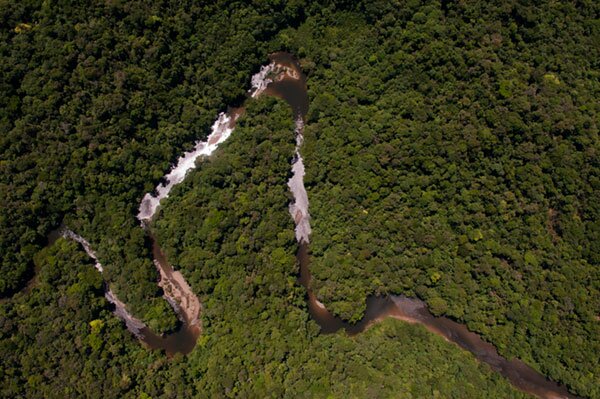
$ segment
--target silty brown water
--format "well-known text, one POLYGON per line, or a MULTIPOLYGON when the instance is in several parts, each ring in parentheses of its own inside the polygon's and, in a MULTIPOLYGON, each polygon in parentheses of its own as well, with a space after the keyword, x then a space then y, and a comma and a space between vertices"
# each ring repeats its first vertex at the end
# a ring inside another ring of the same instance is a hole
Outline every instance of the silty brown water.
POLYGON ((478 360, 487 364, 495 371, 507 378, 513 386, 527 393, 543 398, 551 399, 564 398, 577 398, 564 387, 548 379, 523 362, 517 359, 509 360, 499 355, 495 347, 491 344, 485 341, 478 335, 470 331, 463 325, 444 317, 435 317, 429 311, 425 302, 418 299, 399 296, 378 297, 374 296, 366 298, 366 309, 363 317, 357 324, 350 324, 334 316, 318 300, 310 287, 311 276, 308 265, 310 260, 307 243, 300 243, 297 257, 300 268, 299 282, 304 286, 307 292, 309 313, 321 328, 321 332, 328 334, 343 330, 351 336, 359 334, 374 324, 388 317, 399 319, 410 323, 422 325, 430 331, 472 353, 478 360))
MULTIPOLYGON (((200 321, 201 304, 181 274, 172 268, 149 229, 148 225, 159 208, 160 200, 167 197, 172 187, 184 180, 186 172, 195 167, 195 160, 198 156, 211 154, 221 142, 225 141, 232 133, 237 119, 244 113, 244 107, 230 108, 226 113, 221 114, 213 126, 213 132, 205 142, 197 142, 194 151, 185 153, 157 187, 154 193, 145 194, 141 204, 138 218, 152 243, 154 261, 161 278, 159 284, 165 293, 165 297, 174 308, 181 321, 180 330, 164 337, 157 336, 146 326, 137 334, 144 343, 153 349, 163 349, 169 354, 180 353, 187 354, 193 349, 201 332, 200 321)), ((275 53, 270 56, 271 63, 263 67, 252 79, 252 88, 249 93, 252 98, 264 94, 283 98, 292 107, 295 115, 305 115, 308 109, 308 100, 305 76, 300 73, 299 66, 289 53, 275 53)), ((308 213, 299 208, 301 218, 308 218, 308 213)), ((301 166, 303 175, 302 159, 296 159, 296 167, 301 166)), ((301 136, 302 122, 296 133, 301 136)), ((307 238, 310 231, 304 231, 307 238)), ((300 184, 301 189, 304 190, 304 185, 300 184)), ((309 207, 306 200, 305 208, 309 207)))
MULTIPOLYGON (((310 261, 308 239, 297 235, 299 246, 297 257, 300 271, 299 282, 306 289, 309 313, 320 327, 322 333, 333 333, 344 329, 350 336, 359 334, 372 325, 388 317, 392 317, 412 323, 421 324, 430 331, 472 353, 479 360, 489 365, 492 369, 505 377, 518 389, 541 398, 553 399, 562 398, 577 398, 564 387, 548 379, 518 359, 508 360, 499 355, 495 347, 459 323, 444 317, 434 317, 429 311, 425 302, 418 299, 399 296, 379 297, 372 296, 366 299, 366 309, 363 317, 357 324, 350 324, 333 315, 317 298, 310 286, 311 276, 309 268, 310 261)), ((284 53, 276 53, 271 58, 296 72, 284 76, 282 81, 276 82, 267 88, 267 92, 286 100, 294 111, 296 119, 304 120, 308 109, 308 99, 306 87, 306 79, 298 63, 291 55, 284 53)), ((299 149, 302 139, 296 149, 296 157, 300 157, 299 149)), ((297 224, 298 219, 291 214, 297 224)))
MULTIPOLYGON (((304 209, 291 208, 295 224, 305 223, 307 230, 295 232, 299 245, 297 256, 300 271, 299 282, 306 290, 309 313, 321 328, 322 333, 333 333, 343 330, 350 335, 359 334, 372 325, 387 317, 391 317, 422 325, 430 331, 474 354, 476 358, 504 376, 518 389, 542 398, 577 398, 563 387, 549 380, 519 360, 508 360, 499 355, 493 345, 484 341, 476 334, 470 331, 463 325, 444 317, 435 317, 429 312, 425 303, 421 300, 399 296, 379 297, 370 297, 366 299, 366 310, 363 318, 357 324, 350 324, 334 316, 317 298, 310 286, 311 276, 309 268, 310 260, 308 244, 310 231, 307 198, 304 209)), ((301 174, 295 182, 288 183, 295 198, 293 205, 299 205, 298 196, 307 196, 302 181, 304 169, 299 151, 303 138, 304 119, 309 107, 305 76, 302 72, 299 64, 292 55, 281 52, 270 55, 272 63, 262 69, 253 79, 252 98, 264 92, 283 99, 289 104, 294 112, 296 123, 297 146, 293 164, 301 166, 301 174)), ((185 312, 177 312, 183 322, 180 330, 165 337, 158 336, 145 326, 135 332, 145 344, 152 348, 164 349, 168 354, 181 353, 189 353, 194 347, 202 328, 192 320, 193 316, 185 312)), ((175 273, 167 261, 154 238, 150 235, 156 264, 164 278, 172 280, 175 273)), ((158 201, 151 203, 153 194, 148 194, 140 208, 141 220, 149 221, 158 207, 158 201)), ((220 119, 227 121, 227 128, 232 130, 236 119, 244 110, 229 110, 235 114, 220 115, 220 119)), ((167 196, 168 190, 156 190, 160 195, 167 196)), ((208 145, 214 145, 219 139, 209 139, 208 145)), ((178 282, 180 290, 187 290, 178 282)), ((298 170, 294 170, 294 176, 298 175, 298 170)), ((228 130, 226 137, 232 132, 228 130)))

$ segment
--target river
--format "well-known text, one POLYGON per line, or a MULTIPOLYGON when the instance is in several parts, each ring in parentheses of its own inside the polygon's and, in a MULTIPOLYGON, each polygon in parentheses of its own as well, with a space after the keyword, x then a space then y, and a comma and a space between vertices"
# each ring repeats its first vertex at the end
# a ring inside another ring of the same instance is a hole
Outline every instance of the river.
MULTIPOLYGON (((296 148, 292 161, 292 176, 287 184, 294 198, 289 210, 295 224, 295 233, 298 245, 299 282, 306 290, 309 313, 325 335, 343 330, 351 336, 358 335, 374 324, 389 317, 420 325, 450 342, 472 353, 478 360, 487 364, 495 371, 506 377, 516 388, 542 398, 577 398, 564 387, 551 381, 518 359, 508 360, 499 355, 495 347, 457 322, 444 317, 434 317, 427 308, 426 303, 418 299, 401 296, 371 297, 366 299, 366 310, 363 318, 357 324, 350 324, 336 317, 318 300, 311 288, 309 241, 311 232, 308 196, 303 183, 304 165, 300 150, 304 140, 304 123, 309 104, 307 92, 307 81, 296 59, 290 54, 281 52, 270 55, 270 63, 253 76, 249 97, 254 98, 264 93, 284 99, 293 109, 295 121, 296 148)), ((200 318, 201 304, 181 273, 173 269, 159 247, 150 230, 151 221, 159 209, 160 201, 168 196, 172 187, 184 180, 186 173, 195 167, 196 159, 200 156, 208 156, 232 134, 237 119, 244 112, 243 108, 233 108, 219 115, 207 140, 198 142, 192 151, 185 153, 151 193, 147 193, 143 198, 139 208, 138 219, 152 241, 154 262, 161 277, 159 284, 165 293, 165 299, 171 303, 181 321, 181 328, 175 333, 162 337, 155 334, 146 326, 127 312, 126 307, 107 286, 106 297, 115 307, 115 313, 125 321, 128 328, 149 347, 165 350, 169 356, 175 353, 188 353, 194 348, 201 331, 200 318)), ((102 272, 102 266, 86 240, 69 231, 66 236, 81 243, 88 254, 95 260, 97 269, 102 272)))
POLYGON ((304 166, 300 151, 303 140, 303 123, 308 107, 306 79, 299 65, 290 55, 278 53, 275 58, 296 71, 285 78, 283 82, 275 82, 267 89, 270 94, 275 95, 287 101, 295 112, 297 145, 292 170, 293 176, 288 184, 295 200, 289 208, 296 225, 296 236, 299 246, 297 257, 300 271, 299 281, 306 290, 309 312, 311 316, 319 325, 322 333, 329 334, 343 329, 351 336, 358 335, 374 324, 388 317, 394 318, 411 323, 423 325, 428 330, 472 353, 478 360, 487 364, 495 371, 506 377, 517 389, 542 398, 552 399, 563 398, 577 398, 564 387, 548 379, 518 359, 508 360, 498 354, 496 348, 476 334, 470 331, 463 325, 444 317, 434 317, 429 311, 425 302, 418 299, 399 296, 378 297, 373 296, 366 299, 366 309, 363 317, 357 324, 350 324, 334 316, 326 308, 317 298, 310 286, 311 276, 309 266, 310 262, 309 249, 310 219, 308 211, 308 198, 302 180, 304 173, 304 166))

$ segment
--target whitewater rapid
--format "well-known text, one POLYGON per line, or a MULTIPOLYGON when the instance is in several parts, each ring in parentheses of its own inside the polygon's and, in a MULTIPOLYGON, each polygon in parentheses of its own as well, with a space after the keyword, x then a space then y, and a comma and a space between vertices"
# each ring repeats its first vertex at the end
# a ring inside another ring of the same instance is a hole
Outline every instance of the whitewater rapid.
POLYGON ((146 193, 142 199, 137 217, 140 222, 146 222, 152 219, 158 208, 161 200, 167 197, 174 186, 180 183, 185 179, 187 172, 195 168, 196 160, 201 156, 209 156, 217 149, 219 145, 228 139, 233 131, 233 126, 238 116, 237 112, 231 115, 222 111, 212 126, 211 132, 206 141, 197 141, 193 150, 183 154, 172 168, 168 174, 163 177, 163 182, 157 185, 153 193, 146 193))
POLYGON ((308 211, 309 204, 308 197, 304 184, 304 179, 305 171, 303 159, 300 153, 300 149, 303 143, 303 138, 304 122, 301 115, 297 115, 295 122, 295 133, 296 139, 295 156, 292 165, 292 176, 287 184, 292 194, 294 199, 289 207, 289 211, 296 225, 295 230, 296 240, 300 243, 304 242, 309 244, 309 237, 311 233, 310 220, 310 215, 308 211))
MULTIPOLYGON (((158 210, 161 200, 168 197, 173 187, 182 182, 189 171, 195 168, 197 159, 202 156, 210 156, 224 142, 232 135, 237 120, 242 113, 242 109, 231 109, 227 112, 221 112, 211 127, 211 132, 205 141, 200 140, 195 143, 193 150, 184 153, 156 187, 154 191, 145 194, 139 206, 137 217, 144 229, 148 231, 148 225, 158 210)), ((173 269, 168 263, 164 255, 156 243, 154 237, 148 232, 153 242, 154 264, 160 275, 159 286, 163 291, 163 297, 172 307, 181 321, 191 329, 199 331, 201 303, 181 273, 173 269)), ((134 317, 129 313, 125 304, 119 300, 106 282, 105 297, 115 307, 114 314, 124 321, 128 330, 141 339, 147 338, 156 344, 158 339, 141 320, 134 317)), ((280 80, 279 74, 290 74, 286 69, 273 63, 262 66, 259 72, 252 76, 249 93, 252 98, 260 96, 274 80, 280 80)), ((63 229, 60 234, 64 237, 75 241, 81 244, 88 256, 95 261, 94 267, 102 274, 104 269, 90 243, 81 236, 68 229, 63 229)), ((168 345, 162 342, 157 345, 168 345)))
MULTIPOLYGON (((196 160, 202 156, 209 156, 224 142, 228 139, 234 130, 235 124, 241 113, 235 112, 223 112, 219 114, 211 129, 211 133, 205 141, 197 141, 193 150, 183 154, 169 172, 162 178, 162 182, 157 185, 154 192, 146 193, 141 201, 137 218, 142 223, 150 221, 156 213, 162 199, 167 198, 173 187, 184 180, 188 172, 196 167, 196 160)), ((291 74, 286 68, 282 68, 273 62, 261 67, 259 72, 253 75, 251 79, 251 87, 248 91, 251 97, 255 98, 262 94, 273 81, 282 79, 279 75, 291 74)))
MULTIPOLYGON (((128 330, 132 332, 137 338, 143 338, 142 331, 146 326, 142 321, 134 317, 128 312, 125 304, 119 300, 106 283, 105 297, 109 302, 115 306, 114 314, 124 321, 128 330)), ((94 267, 101 273, 103 273, 104 269, 96 254, 92 249, 90 243, 81 236, 68 229, 64 229, 61 233, 62 237, 73 240, 81 245, 84 249, 86 253, 95 263, 94 267)))
MULTIPOLYGON (((292 166, 292 175, 287 184, 293 197, 289 211, 295 223, 295 235, 299 245, 300 281, 307 291, 309 311, 324 333, 332 333, 344 328, 349 335, 359 334, 371 325, 389 316, 412 323, 417 323, 474 354, 477 359, 490 365, 492 369, 507 377, 512 384, 519 389, 543 398, 574 398, 565 388, 550 381, 524 363, 516 359, 509 361, 498 354, 494 346, 484 341, 476 334, 471 332, 464 326, 444 317, 434 317, 428 310, 426 303, 420 300, 401 296, 369 297, 364 318, 356 324, 350 324, 332 315, 310 289, 310 279, 308 245, 311 232, 308 196, 304 184, 305 169, 300 150, 304 140, 304 116, 308 107, 305 78, 297 65, 289 60, 290 56, 279 52, 274 58, 279 58, 279 62, 263 66, 251 79, 252 87, 249 91, 250 97, 255 98, 264 92, 284 98, 294 108, 296 145, 292 166), (296 90, 300 89, 304 94, 297 104, 293 98, 298 92, 287 93, 276 88, 278 82, 289 83, 294 80, 296 90)), ((160 274, 159 286, 163 289, 165 298, 175 310, 185 326, 179 331, 164 337, 155 336, 143 322, 132 316, 127 310, 125 304, 118 299, 106 283, 105 298, 115 306, 114 313, 126 323, 127 328, 150 347, 165 349, 168 353, 189 353, 194 347, 200 331, 198 315, 202 306, 181 274, 170 266, 149 231, 153 244, 154 262, 160 274)), ((193 151, 185 152, 158 185, 153 193, 145 193, 137 217, 145 230, 155 214, 162 199, 168 197, 170 190, 185 179, 187 172, 194 168, 198 157, 204 155, 208 156, 231 135, 240 111, 220 113, 212 127, 212 131, 207 140, 196 142, 193 151)), ((94 266, 101 274, 104 270, 89 242, 71 230, 63 229, 61 235, 80 243, 90 258, 96 262, 94 266)))
POLYGON ((261 66, 260 71, 251 77, 251 89, 248 90, 252 98, 255 98, 262 94, 273 81, 273 75, 277 73, 278 68, 275 63, 270 63, 270 64, 261 66))

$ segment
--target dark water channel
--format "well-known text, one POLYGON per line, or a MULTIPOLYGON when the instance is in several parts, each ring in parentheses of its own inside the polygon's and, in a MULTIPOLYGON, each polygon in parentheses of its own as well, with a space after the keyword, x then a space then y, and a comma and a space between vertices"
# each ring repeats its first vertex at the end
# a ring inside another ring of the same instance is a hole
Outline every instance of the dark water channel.
MULTIPOLYGON (((181 324, 178 330, 172 333, 162 336, 157 335, 149 328, 145 326, 141 329, 137 335, 144 344, 153 349, 160 349, 165 351, 169 357, 177 353, 186 354, 190 353, 194 348, 201 331, 200 325, 192 320, 186 311, 176 304, 172 303, 180 320, 181 324)), ((169 277, 161 280, 174 281, 173 273, 175 273, 172 267, 168 262, 164 254, 158 245, 154 236, 150 233, 146 234, 151 239, 153 256, 158 268, 162 269, 161 274, 165 273, 169 277)))
POLYGON ((307 292, 309 312, 311 316, 321 328, 322 333, 334 333, 340 330, 344 330, 351 336, 362 333, 370 326, 388 317, 399 319, 410 323, 421 324, 430 331, 472 353, 478 360, 487 364, 495 371, 507 378, 518 389, 541 398, 579 398, 572 394, 564 387, 548 379, 518 359, 509 360, 499 355, 495 347, 491 344, 485 341, 478 335, 468 330, 465 326, 445 317, 435 317, 429 311, 425 302, 418 299, 401 296, 393 296, 383 297, 371 296, 366 299, 366 310, 362 319, 357 324, 350 324, 332 315, 317 299, 310 286, 311 274, 308 266, 310 261, 308 246, 304 243, 300 243, 297 257, 300 267, 300 275, 299 280, 307 292))
POLYGON ((285 68, 287 73, 280 74, 280 79, 275 80, 269 84, 266 90, 267 94, 280 98, 287 102, 293 110, 295 118, 300 117, 304 118, 308 112, 309 106, 309 102, 306 83, 306 77, 302 72, 299 64, 292 55, 284 52, 279 52, 271 55, 270 60, 277 65, 285 68))
MULTIPOLYGON (((507 378, 516 388, 542 398, 577 398, 561 386, 549 380, 519 360, 508 360, 499 355, 495 347, 470 331, 463 325, 444 317, 435 317, 428 310, 425 302, 417 299, 400 296, 378 297, 373 296, 366 299, 366 310, 363 318, 357 324, 350 324, 336 317, 317 299, 310 286, 311 276, 309 268, 310 260, 308 243, 300 238, 297 259, 300 270, 299 281, 306 290, 309 313, 318 324, 325 335, 343 330, 351 336, 362 333, 370 326, 388 317, 400 319, 410 323, 421 324, 430 331, 472 353, 478 360, 487 364, 495 371, 507 378)), ((270 55, 270 60, 277 66, 272 75, 273 80, 265 89, 265 93, 284 99, 291 107, 297 122, 300 118, 301 128, 309 107, 305 75, 302 72, 299 63, 291 54, 281 52, 270 55)), ((158 336, 144 325, 136 334, 148 347, 165 350, 169 355, 176 353, 189 353, 195 346, 201 331, 199 323, 184 312, 177 312, 183 324, 178 331, 164 337, 158 336)), ((153 237, 149 234, 152 243, 154 256, 159 268, 166 272, 170 281, 174 272, 153 237)), ((234 121, 243 112, 243 108, 232 109, 227 113, 234 121)), ((51 242, 58 238, 58 234, 52 233, 50 238, 51 242)), ((117 299, 117 308, 120 303, 117 299)))
POLYGON ((146 326, 139 332, 138 337, 144 344, 153 349, 160 349, 165 351, 169 357, 170 357, 177 353, 186 354, 190 353, 194 348, 201 331, 200 327, 193 325, 185 325, 177 331, 163 337, 156 334, 146 326))
MULTIPOLYGON (((470 331, 463 325, 444 317, 435 317, 429 311, 425 302, 418 299, 399 296, 378 297, 374 296, 366 298, 366 309, 363 318, 355 324, 350 324, 334 316, 317 298, 310 286, 311 276, 309 268, 310 260, 308 244, 300 239, 297 255, 300 270, 299 281, 306 290, 310 315, 317 323, 324 334, 334 333, 343 330, 351 336, 362 333, 370 326, 388 317, 399 319, 410 323, 421 324, 430 331, 472 353, 478 360, 487 364, 495 371, 507 378, 513 386, 522 391, 543 398, 577 398, 564 387, 548 379, 518 359, 508 360, 498 354, 496 348, 476 334, 470 331)), ((271 84, 268 88, 268 93, 284 99, 293 109, 296 117, 305 117, 309 107, 306 84, 306 78, 294 57, 285 53, 277 53, 272 56, 273 61, 294 68, 300 79, 287 79, 271 84)))

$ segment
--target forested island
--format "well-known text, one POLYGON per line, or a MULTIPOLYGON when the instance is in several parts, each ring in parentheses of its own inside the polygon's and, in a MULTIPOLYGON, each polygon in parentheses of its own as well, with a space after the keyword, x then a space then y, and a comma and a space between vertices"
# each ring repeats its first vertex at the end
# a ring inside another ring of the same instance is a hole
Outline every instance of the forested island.
POLYGON ((310 1, 276 2, 190 2, 110 1, 87 4, 27 1, 0 3, 1 119, 0 310, 0 397, 120 397, 143 398, 208 397, 375 397, 380 398, 600 397, 600 139, 600 7, 596 2, 310 1), (422 323, 371 316, 372 304, 385 298, 406 306, 422 302, 431 319, 468 329, 481 343, 474 350, 422 323), (220 145, 199 157, 147 218, 143 208, 146 195, 157 196, 182 155, 216 143, 220 145), (498 359, 521 363, 555 390, 534 389, 514 381, 527 373, 497 366, 498 359), (339 326, 329 331, 314 309, 323 311, 339 326), (485 345, 500 357, 488 362, 479 350, 485 345))

